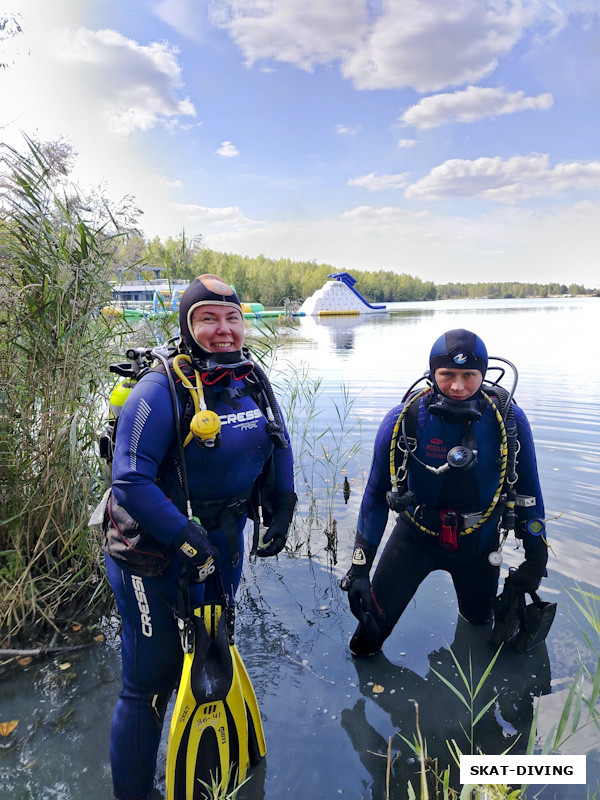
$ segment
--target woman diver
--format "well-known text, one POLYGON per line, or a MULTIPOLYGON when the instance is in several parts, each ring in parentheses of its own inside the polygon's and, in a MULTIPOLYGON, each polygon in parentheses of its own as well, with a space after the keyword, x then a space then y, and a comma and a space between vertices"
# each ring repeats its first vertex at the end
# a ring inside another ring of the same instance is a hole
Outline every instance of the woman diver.
POLYGON ((525 414, 512 400, 512 394, 484 378, 488 369, 488 353, 480 336, 462 329, 447 331, 432 346, 429 362, 429 387, 406 395, 403 402, 386 415, 376 436, 372 466, 361 506, 351 567, 341 585, 349 594, 350 609, 360 622, 349 643, 352 654, 366 657, 379 651, 426 575, 437 569, 450 573, 456 593, 460 615, 473 624, 484 624, 490 619, 498 586, 502 544, 511 529, 524 544, 525 560, 516 570, 511 570, 507 580, 517 591, 535 593, 546 571, 547 555, 543 503, 532 436, 525 414), (371 581, 369 575, 386 526, 390 508, 399 514, 371 581))
POLYGON ((296 504, 291 445, 265 374, 244 349, 244 323, 240 300, 233 289, 216 276, 206 274, 194 279, 179 302, 180 342, 177 355, 162 366, 148 371, 136 382, 119 417, 112 469, 112 490, 104 517, 106 566, 122 621, 122 688, 113 716, 110 745, 114 795, 117 800, 147 800, 153 792, 157 753, 167 703, 181 673, 183 656, 175 613, 183 563, 195 577, 189 588, 191 607, 222 599, 221 585, 232 603, 241 577, 245 527, 252 491, 265 465, 270 464, 270 527, 254 548, 258 557, 274 556, 283 549, 296 504), (194 396, 202 400, 201 413, 192 417, 184 402, 194 396))

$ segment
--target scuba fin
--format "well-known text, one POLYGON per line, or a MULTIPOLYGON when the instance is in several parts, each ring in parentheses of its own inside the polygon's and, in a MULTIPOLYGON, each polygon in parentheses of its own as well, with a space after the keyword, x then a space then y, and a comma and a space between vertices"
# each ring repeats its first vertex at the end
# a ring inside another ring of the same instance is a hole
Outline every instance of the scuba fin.
POLYGON ((494 605, 494 625, 490 634, 489 641, 498 647, 504 643, 509 645, 519 652, 527 652, 535 648, 545 640, 555 617, 557 604, 542 601, 535 591, 531 595, 533 602, 527 605, 525 601, 525 594, 510 586, 505 585, 503 591, 496 599, 494 605))
POLYGON ((537 593, 531 595, 533 602, 525 606, 523 595, 522 598, 523 602, 520 606, 520 623, 518 633, 510 644, 519 652, 527 652, 535 648, 544 641, 554 620, 558 604, 541 601, 537 593))
POLYGON ((503 591, 495 600, 493 610, 494 624, 489 637, 489 641, 497 647, 511 641, 518 631, 520 622, 519 615, 519 598, 518 593, 514 587, 505 584, 503 591))
POLYGON ((266 745, 260 712, 255 692, 243 661, 236 646, 232 644, 231 651, 241 687, 245 703, 248 732, 248 750, 249 762, 251 766, 255 764, 266 755, 266 745))
POLYGON ((207 604, 193 609, 190 619, 193 630, 193 648, 185 653, 182 674, 170 728, 167 755, 166 800, 198 800, 205 796, 206 784, 229 782, 229 788, 235 787, 244 781, 248 767, 267 754, 260 715, 253 688, 237 648, 232 644, 228 628, 228 607, 223 604, 207 604))

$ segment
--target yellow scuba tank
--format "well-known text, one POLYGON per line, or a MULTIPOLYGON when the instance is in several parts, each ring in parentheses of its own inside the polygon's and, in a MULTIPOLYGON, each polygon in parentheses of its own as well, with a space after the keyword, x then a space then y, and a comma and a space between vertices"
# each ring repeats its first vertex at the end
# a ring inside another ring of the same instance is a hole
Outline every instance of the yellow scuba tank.
POLYGON ((112 391, 109 400, 109 409, 108 416, 109 422, 116 420, 120 414, 124 404, 128 397, 136 382, 132 380, 126 380, 117 384, 112 391))

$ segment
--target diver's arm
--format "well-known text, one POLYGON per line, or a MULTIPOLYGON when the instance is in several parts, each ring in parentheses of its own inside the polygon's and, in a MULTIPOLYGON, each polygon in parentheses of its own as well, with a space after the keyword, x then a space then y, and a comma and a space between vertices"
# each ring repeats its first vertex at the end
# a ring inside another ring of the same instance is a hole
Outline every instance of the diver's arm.
POLYGON ((268 557, 276 555, 282 551, 285 545, 297 502, 297 496, 294 490, 293 459, 292 447, 287 429, 283 423, 287 447, 283 448, 275 446, 273 450, 273 468, 275 479, 271 501, 272 505, 272 517, 270 525, 264 535, 256 553, 259 557, 268 557))
POLYGON ((394 426, 401 409, 401 406, 389 412, 381 424, 376 437, 370 474, 360 508, 351 566, 348 572, 339 585, 348 593, 349 603, 352 614, 362 623, 372 608, 372 594, 369 574, 387 523, 389 511, 386 496, 391 487, 390 470, 390 449, 394 426))
POLYGON ((189 521, 166 496, 155 483, 159 467, 176 435, 172 402, 166 376, 152 371, 141 379, 132 390, 119 417, 117 439, 112 470, 112 493, 115 501, 125 508, 142 529, 167 546, 176 546, 175 542, 189 521))
POLYGON ((530 425, 523 411, 515 404, 514 411, 520 446, 517 466, 518 480, 515 486, 517 494, 536 497, 536 506, 524 507, 517 507, 518 528, 517 535, 522 538, 525 552, 525 560, 514 575, 518 578, 519 576, 535 590, 541 579, 547 575, 546 566, 548 558, 547 535, 544 523, 544 504, 540 485, 534 444, 530 425))
POLYGON ((287 447, 282 449, 275 446, 273 450, 273 457, 275 469, 275 483, 274 490, 276 495, 285 494, 294 491, 293 453, 289 435, 284 422, 285 438, 287 442, 287 447))
POLYGON ((391 488, 390 469, 390 449, 393 429, 402 407, 399 406, 388 413, 380 425, 375 441, 373 458, 369 477, 360 508, 357 526, 357 535, 356 540, 361 546, 365 544, 376 549, 379 545, 387 524, 389 512, 386 495, 391 488))

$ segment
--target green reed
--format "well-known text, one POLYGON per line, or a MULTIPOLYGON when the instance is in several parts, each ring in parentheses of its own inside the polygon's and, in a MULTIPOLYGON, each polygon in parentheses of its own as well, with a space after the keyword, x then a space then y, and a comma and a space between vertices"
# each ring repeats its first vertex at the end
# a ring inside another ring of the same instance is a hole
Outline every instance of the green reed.
POLYGON ((11 635, 33 622, 55 625, 56 616, 68 606, 71 614, 100 592, 99 541, 87 532, 87 519, 101 492, 100 469, 96 455, 97 393, 106 370, 109 331, 99 309, 110 297, 108 270, 112 241, 103 224, 89 225, 56 188, 40 150, 32 142, 24 155, 7 148, 2 183, 7 204, 2 218, 1 335, 2 369, 1 442, 0 612, 0 632, 11 635))
POLYGON ((327 426, 321 421, 327 400, 321 378, 312 376, 307 365, 299 367, 287 364, 274 378, 293 448, 296 486, 299 497, 299 507, 287 551, 312 553, 312 532, 314 528, 325 533, 325 547, 335 564, 337 560, 337 522, 334 515, 336 504, 339 500, 347 468, 360 451, 360 440, 358 434, 360 423, 353 413, 355 398, 351 397, 348 387, 342 384, 340 388, 341 400, 329 399, 330 407, 333 411, 334 423, 327 426))
MULTIPOLYGON (((574 620, 595 659, 594 669, 589 668, 583 660, 576 674, 567 682, 568 692, 558 719, 552 726, 543 743, 537 741, 540 700, 536 704, 528 738, 526 755, 538 754, 545 755, 559 753, 567 742, 585 728, 594 726, 600 734, 600 709, 597 704, 600 697, 600 595, 577 588, 567 593, 575 605, 574 620)), ((527 795, 528 785, 524 784, 515 790, 503 785, 464 785, 457 791, 450 786, 450 767, 440 768, 437 759, 433 760, 428 757, 426 738, 422 735, 419 724, 418 707, 416 703, 416 732, 412 741, 398 734, 420 761, 419 795, 409 781, 407 793, 409 800, 428 800, 431 796, 439 800, 523 800, 527 795)), ((473 676, 470 658, 468 670, 463 668, 450 647, 450 652, 458 671, 462 685, 457 687, 439 674, 435 673, 469 710, 471 723, 469 729, 463 729, 469 744, 469 753, 474 754, 474 727, 489 710, 496 696, 476 713, 474 701, 488 679, 492 668, 500 652, 500 648, 494 655, 476 684, 473 676)), ((445 741, 451 758, 458 768, 462 751, 455 739, 445 741)), ((387 758, 387 772, 388 776, 393 759, 390 737, 387 758)), ((598 796, 598 788, 587 787, 587 797, 592 800, 598 796)))

